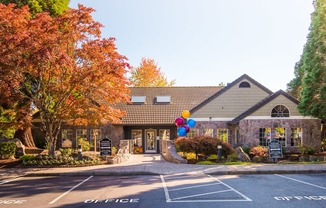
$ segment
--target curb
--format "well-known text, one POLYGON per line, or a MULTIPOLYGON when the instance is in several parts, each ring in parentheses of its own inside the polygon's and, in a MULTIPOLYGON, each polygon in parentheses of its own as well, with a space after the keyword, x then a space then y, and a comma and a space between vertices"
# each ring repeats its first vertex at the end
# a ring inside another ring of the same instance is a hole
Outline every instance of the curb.
POLYGON ((149 172, 145 172, 139 171, 141 172, 78 172, 62 173, 56 172, 58 173, 29 173, 22 176, 27 177, 45 176, 138 176, 145 175, 143 176, 150 175, 161 175, 161 174, 149 172))
POLYGON ((203 171, 204 174, 213 175, 241 175, 260 174, 313 174, 322 173, 326 173, 326 170, 256 170, 254 171, 219 171, 213 172, 215 171, 209 172, 207 172, 203 171))
MULTIPOLYGON (((90 172, 74 172, 64 173, 60 172, 48 173, 29 173, 22 176, 28 177, 43 176, 137 176, 164 175, 171 175, 168 173, 157 173, 146 171, 124 172, 110 172, 106 171, 100 172, 88 171, 90 172)), ((311 174, 326 173, 326 170, 257 170, 253 171, 213 171, 211 172, 207 171, 202 171, 202 173, 209 175, 241 175, 262 174, 311 174)))

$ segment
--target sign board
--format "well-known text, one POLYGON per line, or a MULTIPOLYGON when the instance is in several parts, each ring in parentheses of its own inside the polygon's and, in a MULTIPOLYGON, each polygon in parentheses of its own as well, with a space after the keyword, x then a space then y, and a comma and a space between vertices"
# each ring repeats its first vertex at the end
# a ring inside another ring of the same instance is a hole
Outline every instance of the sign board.
POLYGON ((112 154, 112 141, 108 138, 106 137, 100 141, 100 156, 103 157, 107 156, 112 154))
POLYGON ((272 139, 269 143, 269 154, 270 158, 276 159, 277 158, 281 158, 282 156, 282 145, 280 141, 275 139, 272 139))

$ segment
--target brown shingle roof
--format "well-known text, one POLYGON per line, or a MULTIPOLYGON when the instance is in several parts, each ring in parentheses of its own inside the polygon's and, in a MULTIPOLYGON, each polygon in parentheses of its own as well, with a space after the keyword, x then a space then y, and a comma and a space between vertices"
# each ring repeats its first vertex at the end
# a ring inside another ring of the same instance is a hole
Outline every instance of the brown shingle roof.
POLYGON ((164 124, 173 124, 176 118, 181 116, 182 110, 190 110, 192 109, 217 92, 222 89, 222 87, 216 86, 206 86, 202 87, 131 87, 131 96, 146 96, 146 104, 119 104, 119 108, 126 111, 126 115, 122 119, 122 124, 126 125, 149 124, 155 124, 159 125, 164 124), (155 101, 156 96, 171 96, 171 103, 157 104, 155 101))

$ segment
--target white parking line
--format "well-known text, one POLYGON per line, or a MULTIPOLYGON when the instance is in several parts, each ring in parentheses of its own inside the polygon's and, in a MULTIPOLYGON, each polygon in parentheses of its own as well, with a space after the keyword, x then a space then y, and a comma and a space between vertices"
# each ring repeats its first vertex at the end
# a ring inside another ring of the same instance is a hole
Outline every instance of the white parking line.
MULTIPOLYGON (((228 192, 233 190, 223 190, 221 191, 211 192, 200 194, 192 195, 181 197, 173 198, 173 200, 177 200, 182 199, 191 198, 201 196, 205 196, 214 194, 228 192)), ((202 201, 201 199, 200 201, 202 201)))
MULTIPOLYGON (((208 178, 210 178, 217 182, 215 182, 207 184, 201 185, 188 186, 179 188, 171 189, 169 191, 168 185, 163 175, 160 175, 167 203, 178 203, 207 202, 239 202, 252 201, 251 199, 246 196, 228 185, 217 179, 209 175, 208 174, 208 178), (203 193, 190 195, 175 197, 176 198, 171 198, 170 194, 175 195, 174 193, 178 191, 185 191, 190 190, 194 188, 202 188, 210 186, 214 186, 216 185, 222 185, 227 188, 227 189, 210 192, 203 193), (227 192, 233 192, 242 197, 242 199, 232 199, 224 198, 221 196, 217 195, 217 199, 190 199, 191 198, 199 197, 203 197, 215 194, 220 194, 225 193, 227 192), (222 197, 223 198, 218 199, 220 197, 222 197)), ((181 183, 179 182, 181 181, 170 181, 169 184, 174 184, 177 182, 181 183)), ((193 179, 190 181, 196 180, 198 179, 193 179)), ((168 179, 171 180, 170 176, 168 179)), ((183 180, 184 178, 186 176, 183 176, 183 180)), ((176 178, 172 178, 173 180, 176 178)), ((187 182, 187 179, 186 181, 183 182, 187 182)), ((186 185, 188 184, 183 184, 186 185)))
POLYGON ((60 199, 72 191, 76 188, 78 187, 93 177, 94 176, 91 176, 89 177, 78 184, 67 191, 55 199, 48 204, 53 204, 60 199))
POLYGON ((228 185, 219 180, 215 178, 210 175, 208 175, 208 176, 217 181, 221 183, 229 188, 241 196, 246 200, 244 201, 252 201, 252 200, 243 194, 238 191, 234 189, 228 185))
POLYGON ((15 179, 1 181, 0 184, 1 185, 14 181, 21 179, 21 177, 17 177, 19 178, 13 178, 15 179))
POLYGON ((163 186, 164 191, 166 199, 166 202, 171 202, 171 197, 170 199, 169 192, 167 186, 167 185, 163 176, 164 175, 160 175, 163 186))
POLYGON ((299 180, 285 176, 277 174, 274 175, 281 177, 294 181, 308 185, 316 187, 322 189, 326 190, 326 187, 321 186, 313 184, 299 180))
POLYGON ((203 187, 212 186, 217 185, 222 183, 211 183, 213 184, 200 185, 185 187, 181 188, 171 189, 169 190, 170 192, 175 191, 189 189, 201 187, 203 187))

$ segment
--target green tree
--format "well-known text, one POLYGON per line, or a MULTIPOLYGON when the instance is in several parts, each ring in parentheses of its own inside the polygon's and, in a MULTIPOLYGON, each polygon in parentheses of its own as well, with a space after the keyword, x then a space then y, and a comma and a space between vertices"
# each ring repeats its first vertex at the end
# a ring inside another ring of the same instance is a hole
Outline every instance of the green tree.
POLYGON ((304 73, 303 74, 302 62, 302 58, 300 61, 295 64, 294 75, 295 73, 295 78, 290 81, 287 85, 287 92, 295 98, 299 100, 300 98, 300 94, 302 87, 302 80, 304 73))
POLYGON ((141 62, 139 67, 136 68, 132 68, 130 72, 131 74, 130 78, 129 79, 131 86, 140 87, 162 87, 171 86, 175 85, 175 80, 173 80, 169 82, 165 76, 161 71, 160 66, 159 68, 156 62, 152 59, 150 59, 142 58, 141 62))
POLYGON ((34 15, 37 13, 45 12, 49 12, 51 16, 57 16, 61 14, 68 9, 68 6, 70 1, 68 0, 0 0, 0 3, 7 5, 10 3, 12 3, 16 4, 18 8, 22 8, 21 7, 26 5, 29 7, 30 13, 34 15))
POLYGON ((295 78, 288 84, 288 91, 293 95, 300 99, 300 103, 298 107, 299 111, 303 114, 313 116, 321 119, 326 118, 326 0, 315 0, 314 3, 315 10, 312 15, 310 30, 300 61, 296 64, 295 71, 295 78))

